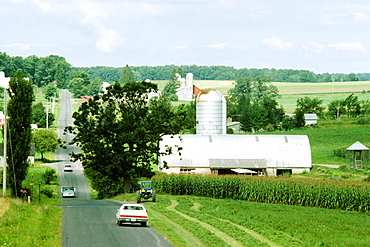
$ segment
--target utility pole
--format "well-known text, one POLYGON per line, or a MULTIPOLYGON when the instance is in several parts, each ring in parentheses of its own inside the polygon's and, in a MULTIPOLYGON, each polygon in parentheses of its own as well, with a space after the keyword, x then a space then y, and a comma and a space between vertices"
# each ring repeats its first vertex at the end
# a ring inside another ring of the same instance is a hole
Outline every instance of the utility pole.
POLYGON ((4 153, 3 151, 4 157, 3 177, 3 198, 6 198, 6 179, 7 161, 7 118, 7 114, 6 95, 6 90, 9 86, 9 84, 10 78, 6 78, 4 72, 0 71, 0 87, 3 87, 4 89, 4 153))

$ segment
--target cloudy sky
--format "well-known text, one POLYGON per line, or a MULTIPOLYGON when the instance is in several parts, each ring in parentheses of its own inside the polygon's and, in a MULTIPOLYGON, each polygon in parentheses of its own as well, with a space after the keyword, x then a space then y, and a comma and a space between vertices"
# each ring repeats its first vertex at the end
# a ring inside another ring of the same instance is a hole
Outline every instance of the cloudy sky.
POLYGON ((154 0, 0 0, 0 51, 12 56, 26 57, 30 55, 44 57, 52 54, 62 56, 73 66, 109 66, 120 67, 127 64, 131 66, 148 65, 222 65, 244 68, 306 69, 319 73, 346 73, 370 72, 370 1, 318 0, 154 0))

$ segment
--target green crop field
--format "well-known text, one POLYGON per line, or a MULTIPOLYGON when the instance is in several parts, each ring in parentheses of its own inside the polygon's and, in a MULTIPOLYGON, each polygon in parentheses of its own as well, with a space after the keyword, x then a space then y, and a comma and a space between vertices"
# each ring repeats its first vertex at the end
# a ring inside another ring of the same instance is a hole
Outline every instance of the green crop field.
MULTIPOLYGON (((297 98, 308 96, 309 97, 317 97, 323 100, 323 104, 324 106, 328 105, 331 101, 339 99, 344 99, 352 93, 360 99, 358 100, 370 100, 370 81, 358 81, 354 82, 339 82, 317 83, 295 83, 275 82, 271 83, 278 88, 281 97, 276 101, 284 108, 287 113, 291 113, 295 110, 297 98)), ((194 80, 194 84, 201 89, 215 89, 221 92, 223 95, 227 95, 229 90, 234 87, 235 81, 209 80, 194 80)), ((167 81, 152 81, 158 84, 159 89, 162 91, 167 81)))

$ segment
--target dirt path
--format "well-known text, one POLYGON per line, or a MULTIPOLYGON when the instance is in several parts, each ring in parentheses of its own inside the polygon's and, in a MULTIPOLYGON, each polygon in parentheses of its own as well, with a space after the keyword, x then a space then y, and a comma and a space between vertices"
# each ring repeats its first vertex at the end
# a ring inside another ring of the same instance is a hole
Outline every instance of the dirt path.
POLYGON ((2 198, 0 198, 0 217, 2 217, 5 212, 10 208, 10 202, 2 198))

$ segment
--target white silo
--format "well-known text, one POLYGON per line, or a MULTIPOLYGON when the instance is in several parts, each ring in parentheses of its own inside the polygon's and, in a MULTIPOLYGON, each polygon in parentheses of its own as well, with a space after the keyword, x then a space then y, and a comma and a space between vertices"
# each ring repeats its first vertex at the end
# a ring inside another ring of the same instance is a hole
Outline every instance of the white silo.
POLYGON ((211 89, 213 90, 203 90, 197 95, 196 100, 196 118, 197 122, 196 129, 196 135, 226 135, 226 101, 223 95, 219 91, 211 89))

